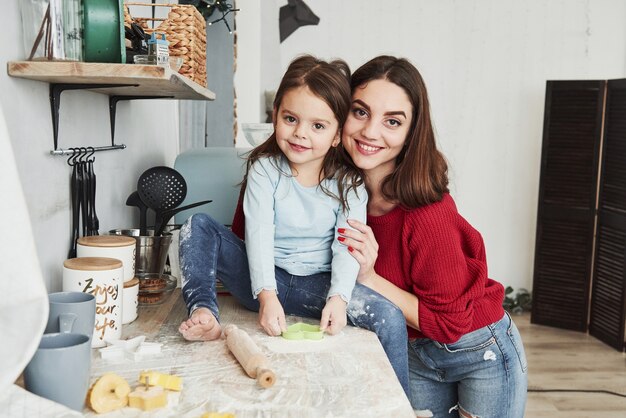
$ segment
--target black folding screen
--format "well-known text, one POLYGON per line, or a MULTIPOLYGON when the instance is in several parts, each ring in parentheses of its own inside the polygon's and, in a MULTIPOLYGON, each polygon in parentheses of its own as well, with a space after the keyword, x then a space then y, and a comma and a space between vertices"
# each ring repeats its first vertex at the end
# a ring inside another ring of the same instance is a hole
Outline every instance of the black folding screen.
POLYGON ((624 349, 624 314, 626 310, 625 265, 626 259, 626 80, 602 81, 551 81, 547 83, 534 270, 532 323, 592 333, 591 334, 620 350, 624 349))
POLYGON ((623 350, 625 338, 624 334, 626 306, 626 141, 626 80, 609 80, 607 87, 607 92, 599 196, 597 221, 596 244, 590 313, 589 333, 619 350, 623 350))
POLYGON ((534 271, 532 322, 540 324, 581 331, 587 331, 587 326, 597 182, 598 159, 602 126, 602 114, 605 90, 603 81, 549 81, 547 85, 545 111, 534 271))

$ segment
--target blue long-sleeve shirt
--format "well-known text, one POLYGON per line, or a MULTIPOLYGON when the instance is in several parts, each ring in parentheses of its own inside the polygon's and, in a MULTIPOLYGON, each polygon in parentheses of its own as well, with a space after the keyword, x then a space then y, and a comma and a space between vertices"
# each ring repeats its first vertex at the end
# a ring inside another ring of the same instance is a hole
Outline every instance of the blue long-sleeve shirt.
MULTIPOLYGON (((245 216, 245 240, 250 272, 252 291, 255 296, 263 290, 276 289, 275 265, 294 275, 304 276, 331 271, 331 285, 327 297, 339 295, 348 303, 355 283, 359 266, 346 247, 337 241, 337 228, 351 228, 346 222, 348 218, 366 222, 367 193, 364 186, 359 187, 356 193, 351 189, 347 197, 349 211, 344 212, 339 201, 323 192, 318 186, 304 187, 293 177, 287 160, 283 157, 272 159, 265 157, 256 161, 249 170, 243 204, 245 216)), ((337 180, 323 180, 323 186, 338 196, 337 180)))

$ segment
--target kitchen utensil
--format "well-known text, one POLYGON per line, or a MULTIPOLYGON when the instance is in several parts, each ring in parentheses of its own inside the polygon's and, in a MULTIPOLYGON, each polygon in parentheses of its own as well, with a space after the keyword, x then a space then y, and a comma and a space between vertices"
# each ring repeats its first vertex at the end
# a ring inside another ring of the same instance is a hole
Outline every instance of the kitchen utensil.
POLYGON ((78 175, 79 170, 75 161, 77 154, 72 154, 67 161, 68 165, 72 166, 72 172, 70 180, 71 203, 72 209, 72 232, 70 248, 68 254, 68 258, 72 258, 76 257, 76 241, 79 236, 80 205, 79 189, 80 185, 78 175))
POLYGON ((255 378, 261 387, 268 388, 274 385, 276 378, 275 374, 270 367, 269 361, 256 344, 245 331, 232 324, 230 324, 224 328, 224 333, 226 337, 226 343, 229 349, 244 369, 247 375, 252 378, 255 378))
POLYGON ((187 190, 186 181, 180 173, 172 168, 164 166, 157 166, 149 169, 142 173, 138 180, 137 187, 138 194, 143 202, 150 208, 156 211, 162 211, 174 208, 180 205, 186 196, 187 190))
POLYGON ((147 235, 147 223, 146 218, 148 206, 142 201, 137 191, 133 191, 129 196, 126 201, 126 206, 134 206, 138 208, 140 212, 139 235, 143 236, 147 235))
POLYGON ((143 28, 133 21, 129 27, 126 22, 124 26, 125 32, 125 37, 131 44, 130 48, 126 48, 126 63, 131 63, 136 62, 135 57, 143 54, 147 54, 147 48, 143 46, 146 37, 143 28))
POLYGON ((155 235, 160 236, 163 232, 164 229, 168 222, 176 213, 189 209, 212 202, 212 200, 206 200, 168 210, 161 212, 161 217, 158 224, 155 225, 155 235))
POLYGON ((124 27, 123 2, 119 0, 83 0, 83 57, 86 62, 126 63, 125 31, 124 27))
POLYGON ((89 235, 88 230, 88 221, 89 181, 86 164, 84 159, 86 148, 80 146, 80 151, 78 164, 79 192, 80 203, 82 222, 82 236, 86 236, 89 235))
POLYGON ((160 236, 154 236, 154 230, 147 230, 147 234, 143 235, 139 235, 139 229, 116 229, 108 231, 110 234, 119 235, 126 235, 134 237, 136 241, 136 246, 135 269, 136 274, 145 273, 162 273, 167 259, 169 249, 172 239, 172 234, 166 232, 160 236))
POLYGON ((282 337, 289 340, 320 340, 324 338, 324 332, 320 330, 319 325, 315 325, 298 322, 287 327, 287 331, 282 331, 282 337))
POLYGON ((187 191, 187 186, 184 178, 179 172, 169 167, 161 166, 157 166, 147 170, 138 178, 137 191, 142 201, 150 208, 156 212, 155 225, 163 225, 163 213, 168 210, 178 207, 184 201, 187 191))
POLYGON ((99 220, 96 213, 96 207, 95 203, 96 195, 96 176, 93 168, 93 164, 95 161, 95 157, 91 157, 95 152, 94 147, 87 147, 92 151, 87 157, 87 170, 89 181, 88 187, 89 191, 88 196, 88 235, 99 235, 99 220))

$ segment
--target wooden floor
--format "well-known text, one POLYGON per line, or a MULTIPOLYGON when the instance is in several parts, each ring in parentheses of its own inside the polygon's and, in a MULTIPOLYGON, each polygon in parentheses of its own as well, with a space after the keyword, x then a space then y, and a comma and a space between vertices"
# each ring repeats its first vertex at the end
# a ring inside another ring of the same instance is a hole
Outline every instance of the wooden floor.
POLYGON ((607 394, 574 392, 570 393, 546 392, 533 392, 532 389, 559 389, 604 390, 620 393, 626 396, 626 355, 617 351, 593 337, 582 333, 562 330, 550 327, 530 324, 530 314, 526 314, 519 316, 514 316, 514 320, 519 329, 523 339, 529 366, 529 392, 525 418, 558 418, 562 417, 579 418, 626 418, 626 398, 607 394))

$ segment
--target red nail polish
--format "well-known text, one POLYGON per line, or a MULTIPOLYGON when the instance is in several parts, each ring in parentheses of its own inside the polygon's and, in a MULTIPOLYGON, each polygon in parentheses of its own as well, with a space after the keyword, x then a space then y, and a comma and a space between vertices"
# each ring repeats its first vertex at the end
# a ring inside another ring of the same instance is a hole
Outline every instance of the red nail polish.
POLYGON ((345 241, 345 237, 338 237, 338 239, 337 237, 338 241, 343 242, 345 241))
POLYGON ((338 230, 337 230, 339 234, 341 234, 345 233, 345 228, 338 228, 338 230))
POLYGON ((354 251, 354 248, 349 246, 348 249, 351 253, 352 252, 354 251))

